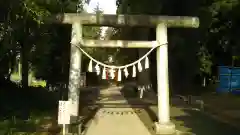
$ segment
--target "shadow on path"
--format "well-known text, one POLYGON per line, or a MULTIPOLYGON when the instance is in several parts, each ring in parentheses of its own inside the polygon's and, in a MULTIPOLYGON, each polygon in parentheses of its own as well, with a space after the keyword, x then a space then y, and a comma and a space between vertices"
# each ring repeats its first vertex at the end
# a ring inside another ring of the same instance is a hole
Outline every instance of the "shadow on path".
MULTIPOLYGON (((100 95, 100 89, 102 88, 94 87, 92 88, 81 88, 79 102, 79 116, 80 116, 82 120, 81 125, 81 131, 83 131, 87 128, 88 124, 88 122, 92 120, 96 114, 100 107, 95 104, 94 104, 98 99, 98 98, 100 95)), ((69 131, 71 132, 69 133, 75 133, 79 132, 78 124, 73 124, 73 125, 69 131)), ((74 117, 73 120, 74 122, 74 117)))
MULTIPOLYGON (((238 135, 240 134, 240 130, 236 128, 231 126, 230 124, 224 123, 218 120, 203 112, 199 111, 190 108, 187 108, 187 106, 184 102, 179 99, 179 100, 173 102, 171 99, 171 105, 172 105, 170 109, 171 117, 172 121, 176 124, 177 131, 178 130, 184 133, 184 132, 192 134, 201 135, 238 135)), ((157 116, 157 107, 156 103, 148 104, 145 103, 144 100, 140 99, 136 91, 133 87, 129 85, 125 85, 121 90, 122 95, 124 96, 130 105, 134 108, 136 108, 136 104, 140 105, 138 107, 143 109, 144 111, 141 113, 136 113, 140 119, 153 135, 155 135, 153 124, 158 119, 157 116), (131 98, 135 98, 140 100, 136 100, 132 101, 127 99, 133 99, 131 98)), ((148 98, 150 97, 145 97, 148 98)))
POLYGON ((185 109, 180 110, 184 112, 183 115, 178 116, 176 113, 173 119, 176 124, 177 128, 182 129, 186 131, 194 133, 198 135, 238 135, 240 134, 240 130, 234 127, 229 124, 222 122, 202 112, 195 110, 185 109))
POLYGON ((141 99, 139 98, 139 94, 137 88, 131 85, 126 83, 122 88, 121 91, 122 94, 128 102, 129 105, 133 108, 141 108, 143 111, 140 113, 136 113, 136 114, 145 126, 149 131, 152 134, 156 134, 154 133, 153 124, 156 120, 157 122, 157 117, 155 112, 153 112, 150 108, 150 106, 156 106, 156 102, 152 102, 151 104, 145 102, 141 99), (133 99, 134 98, 137 100, 130 100, 128 99, 133 99), (137 105, 139 106, 136 106, 137 105))

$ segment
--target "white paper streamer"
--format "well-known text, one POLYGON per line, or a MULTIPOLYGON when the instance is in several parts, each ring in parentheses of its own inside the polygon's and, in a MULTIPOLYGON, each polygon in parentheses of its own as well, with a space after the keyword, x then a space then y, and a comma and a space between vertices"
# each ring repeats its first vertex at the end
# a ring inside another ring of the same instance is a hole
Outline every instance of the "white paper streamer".
POLYGON ((110 76, 112 80, 113 79, 115 78, 115 71, 112 67, 109 72, 110 72, 110 76))
POLYGON ((142 66, 140 61, 139 60, 137 67, 138 65, 138 71, 141 72, 142 72, 142 66))
POLYGON ((97 75, 100 75, 100 68, 98 64, 96 64, 95 68, 97 75))
POLYGON ((136 67, 137 66, 133 65, 132 77, 136 77, 136 67))
POLYGON ((148 69, 149 67, 149 60, 147 56, 145 59, 145 69, 148 69))
POLYGON ((145 88, 143 86, 140 90, 140 99, 144 98, 143 97, 143 93, 145 90, 145 88))
POLYGON ((138 89, 139 92, 140 90, 140 96, 139 94, 141 100, 143 98, 143 94, 146 89, 145 90, 145 86, 139 86, 138 89))
POLYGON ((152 87, 149 85, 151 84, 147 85, 147 90, 148 90, 152 87))
POLYGON ((118 81, 121 81, 121 69, 118 69, 118 81))
MULTIPOLYGON (((138 69, 138 72, 142 72, 144 70, 142 69, 146 69, 150 68, 149 61, 149 60, 148 56, 151 51, 150 51, 147 53, 142 57, 138 60, 132 63, 128 64, 124 66, 120 66, 108 65, 98 61, 91 57, 86 54, 90 59, 90 61, 88 67, 88 71, 90 72, 94 72, 93 67, 93 62, 97 63, 95 67, 95 71, 99 76, 101 73, 101 67, 103 67, 102 72, 102 79, 107 79, 108 75, 106 72, 106 70, 110 69, 109 72, 110 73, 109 77, 112 79, 113 79, 116 77, 115 72, 117 72, 118 69, 118 73, 117 80, 120 81, 122 80, 122 72, 121 70, 123 69, 124 74, 126 78, 130 75, 129 74, 127 67, 133 66, 132 67, 132 77, 134 77, 134 79, 137 75, 137 71, 138 69), (143 66, 141 62, 144 58, 145 60, 144 67, 143 66), (136 65, 137 66, 137 70, 136 67, 136 65)), ((154 49, 153 47, 152 51, 154 49)))
POLYGON ((88 70, 90 72, 92 72, 92 61, 91 59, 89 63, 88 70))
POLYGON ((129 74, 126 66, 124 69, 124 74, 126 78, 127 78, 129 74))
POLYGON ((102 73, 102 79, 106 79, 106 68, 104 66, 102 73))

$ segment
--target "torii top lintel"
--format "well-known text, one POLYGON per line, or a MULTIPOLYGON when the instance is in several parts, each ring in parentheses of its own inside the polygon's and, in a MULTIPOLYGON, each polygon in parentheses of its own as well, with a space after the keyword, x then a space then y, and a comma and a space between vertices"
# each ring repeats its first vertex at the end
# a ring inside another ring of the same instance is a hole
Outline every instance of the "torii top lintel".
POLYGON ((63 14, 58 14, 47 18, 47 21, 53 23, 51 22, 57 23, 72 24, 78 22, 79 22, 84 25, 103 26, 120 27, 125 26, 129 26, 150 27, 156 27, 157 24, 161 23, 165 23, 169 27, 179 27, 198 28, 199 26, 199 19, 198 17, 180 16, 159 16, 139 15, 125 15, 119 14, 121 15, 105 14, 99 14, 79 13, 65 13, 63 14))

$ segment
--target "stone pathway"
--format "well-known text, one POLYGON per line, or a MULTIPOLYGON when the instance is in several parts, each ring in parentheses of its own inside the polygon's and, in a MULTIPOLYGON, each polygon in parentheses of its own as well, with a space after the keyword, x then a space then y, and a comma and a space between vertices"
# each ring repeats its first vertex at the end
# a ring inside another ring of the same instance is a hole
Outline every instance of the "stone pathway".
MULTIPOLYGON (((154 97, 148 97, 146 93, 145 94, 147 100, 143 99, 139 100, 132 88, 133 87, 125 87, 126 89, 120 91, 121 87, 114 87, 109 89, 95 90, 97 97, 95 101, 91 102, 89 106, 91 106, 95 103, 94 105, 101 106, 98 110, 93 119, 87 124, 83 134, 86 135, 136 135, 134 134, 143 135, 156 135, 153 126, 153 122, 157 120, 157 105, 154 97), (124 98, 127 97, 127 100, 124 98)), ((172 97, 171 100, 170 115, 171 113, 171 121, 176 124, 177 135, 240 135, 240 130, 227 122, 223 121, 217 116, 205 112, 206 108, 204 111, 194 109, 181 99, 172 97)), ((83 97, 86 97, 94 94, 87 94, 83 97)), ((215 105, 218 106, 222 106, 221 102, 220 104, 215 105)), ((239 112, 233 112, 237 114, 239 112)), ((222 101, 225 102, 225 100, 222 101)))
MULTIPOLYGON (((108 107, 107 106, 100 108, 96 114, 86 130, 85 135, 151 135, 151 134, 142 122, 137 115, 137 113, 141 113, 141 108, 122 107, 118 107, 118 105, 112 105, 108 107)), ((126 102, 129 102, 125 99, 120 90, 122 88, 118 87, 112 87, 112 88, 101 90, 100 95, 100 97, 104 97, 105 98, 101 98, 101 104, 107 103, 108 104, 128 103, 126 102), (109 101, 107 97, 111 97, 112 96, 117 97, 117 100, 111 100, 109 101)))

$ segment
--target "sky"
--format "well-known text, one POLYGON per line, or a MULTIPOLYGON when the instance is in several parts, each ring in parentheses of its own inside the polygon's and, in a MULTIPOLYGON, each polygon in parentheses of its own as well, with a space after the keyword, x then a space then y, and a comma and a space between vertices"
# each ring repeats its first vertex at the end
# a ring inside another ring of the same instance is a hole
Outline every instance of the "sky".
MULTIPOLYGON (((85 5, 84 7, 87 11, 89 13, 93 13, 95 8, 96 8, 98 3, 99 3, 99 6, 101 10, 102 10, 104 14, 116 14, 116 8, 117 10, 116 4, 116 0, 90 0, 90 1, 89 5, 85 5)), ((107 31, 107 27, 102 27, 102 33, 101 31, 102 38, 105 34, 106 29, 107 31)))
POLYGON ((99 2, 100 9, 102 9, 105 14, 115 14, 116 12, 116 0, 90 0, 90 2, 88 6, 85 8, 87 8, 87 12, 92 13, 94 9, 95 7, 96 9, 96 7, 99 2))

